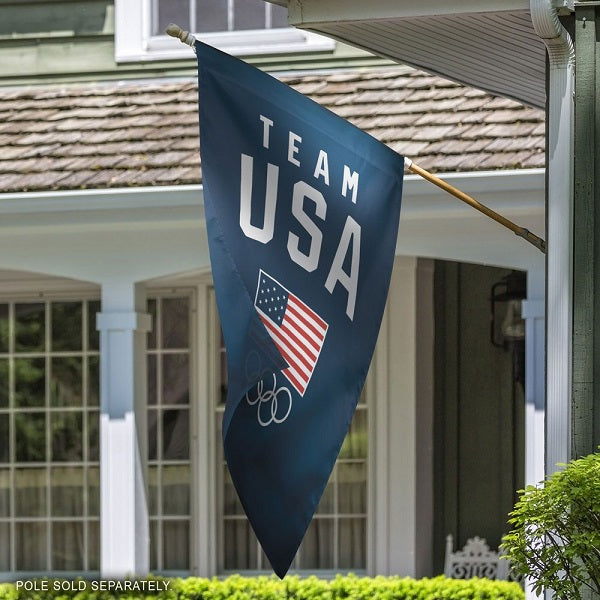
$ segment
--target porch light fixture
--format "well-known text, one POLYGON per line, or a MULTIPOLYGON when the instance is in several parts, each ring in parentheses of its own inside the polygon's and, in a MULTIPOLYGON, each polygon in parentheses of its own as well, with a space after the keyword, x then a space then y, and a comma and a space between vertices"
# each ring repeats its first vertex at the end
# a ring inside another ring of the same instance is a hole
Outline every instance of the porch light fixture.
POLYGON ((492 285, 490 297, 490 340, 493 345, 513 353, 513 380, 524 385, 525 333, 525 323, 522 317, 522 302, 526 297, 526 273, 514 270, 499 281, 492 285), (505 307, 504 316, 500 322, 499 317, 502 313, 498 309, 498 303, 503 303, 505 307))

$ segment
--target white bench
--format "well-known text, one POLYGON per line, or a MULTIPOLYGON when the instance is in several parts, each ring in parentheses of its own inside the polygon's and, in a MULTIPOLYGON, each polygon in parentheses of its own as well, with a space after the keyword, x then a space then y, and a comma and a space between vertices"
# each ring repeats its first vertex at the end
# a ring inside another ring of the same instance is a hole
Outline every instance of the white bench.
POLYGON ((491 550, 484 538, 476 537, 468 539, 462 550, 453 551, 453 537, 450 533, 446 539, 446 547, 444 573, 445 577, 460 579, 467 579, 475 577, 493 579, 515 581, 521 583, 522 577, 515 573, 512 568, 509 560, 502 558, 502 554, 491 550))

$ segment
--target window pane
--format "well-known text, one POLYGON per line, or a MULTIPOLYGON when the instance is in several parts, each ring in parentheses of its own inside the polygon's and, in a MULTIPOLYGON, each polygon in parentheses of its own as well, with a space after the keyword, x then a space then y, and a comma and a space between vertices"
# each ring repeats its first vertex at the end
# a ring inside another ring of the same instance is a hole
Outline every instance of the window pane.
POLYGON ((167 354, 162 356, 163 362, 162 377, 163 381, 162 386, 162 403, 168 405, 189 403, 189 358, 187 354, 167 354))
POLYGON ((10 473, 8 469, 0 469, 0 516, 5 518, 10 516, 10 492, 11 488, 10 481, 10 473))
POLYGON ((34 523, 21 523, 17 522, 15 527, 16 539, 16 570, 30 571, 43 570, 47 570, 48 566, 46 562, 46 549, 47 545, 46 538, 46 523, 32 522, 34 523))
POLYGON ((330 514, 336 512, 335 501, 335 482, 337 466, 335 465, 316 510, 316 514, 330 514))
POLYGON ((0 539, 2 542, 0 545, 0 570, 5 572, 10 571, 10 527, 9 523, 0 523, 0 539))
POLYGON ((64 467, 59 468, 52 468, 50 475, 52 516, 82 516, 84 513, 83 509, 84 481, 83 477, 84 472, 82 467, 64 467))
POLYGON ((224 569, 229 570, 236 570, 253 569, 257 568, 257 552, 258 546, 256 538, 250 527, 249 522, 245 519, 226 520, 224 524, 224 569))
POLYGON ((339 567, 343 569, 350 568, 357 569, 366 568, 366 518, 343 518, 339 520, 339 567))
POLYGON ((227 361, 226 350, 222 346, 219 350, 220 383, 220 395, 218 399, 218 405, 225 406, 228 390, 228 384, 227 361))
POLYGON ((41 358, 23 358, 14 360, 15 376, 15 406, 20 407, 32 407, 45 405, 45 359, 41 358))
POLYGON ((83 556, 84 552, 83 541, 83 530, 84 524, 81 522, 52 522, 52 568, 55 570, 63 570, 76 571, 83 569, 83 556))
POLYGON ((148 505, 149 515, 154 516, 158 515, 159 503, 158 497, 159 491, 159 474, 157 466, 148 466, 148 505))
POLYGON ((162 344, 163 348, 174 349, 185 349, 189 347, 189 300, 186 296, 182 298, 162 298, 162 344))
POLYGON ((148 405, 153 406, 157 404, 157 357, 154 353, 147 355, 147 389, 148 405))
POLYGON ((333 519, 325 518, 327 519, 314 519, 310 524, 303 540, 299 556, 301 569, 329 569, 334 568, 334 544, 333 531, 334 533, 333 519))
POLYGON ((186 465, 162 466, 162 479, 163 515, 190 515, 190 468, 186 465))
POLYGON ((166 410, 163 414, 163 454, 162 458, 168 460, 189 459, 189 410, 166 410))
POLYGON ((93 350, 99 350, 99 332, 96 327, 96 316, 100 311, 100 301, 90 301, 87 303, 88 309, 88 349, 93 350))
POLYGON ((89 412, 87 416, 88 422, 88 460, 92 462, 99 462, 99 412, 95 410, 89 412))
POLYGON ((9 403, 9 364, 8 359, 0 359, 0 408, 4 408, 8 407, 9 403))
POLYGON ((151 319, 151 328, 147 335, 147 349, 156 349, 156 339, 157 319, 156 321, 157 313, 157 299, 149 299, 147 302, 147 311, 150 315, 151 319))
POLYGON ((277 5, 271 5, 271 28, 287 27, 289 26, 288 19, 288 13, 287 8, 282 7, 277 5))
POLYGON ((46 422, 44 413, 15 414, 16 442, 16 462, 38 462, 46 460, 46 422))
POLYGON ((88 514, 91 516, 99 516, 100 510, 100 493, 99 474, 99 470, 96 466, 88 469, 88 514))
POLYGON ((51 414, 52 456, 52 461, 80 461, 83 459, 82 446, 82 414, 79 412, 59 412, 51 414))
POLYGON ((224 478, 223 489, 223 514, 227 516, 236 515, 245 515, 244 511, 234 486, 228 469, 226 465, 223 465, 223 474, 224 478))
POLYGON ((163 529, 163 569, 172 569, 185 570, 189 569, 189 521, 164 521, 162 525, 163 529))
POLYGON ((99 521, 92 521, 88 523, 88 569, 92 571, 99 571, 100 565, 100 540, 99 521))
POLYGON ((46 468, 31 468, 29 469, 15 469, 15 515, 18 517, 46 516, 46 468))
POLYGON ((53 357, 51 363, 50 402, 52 406, 82 406, 82 358, 78 357, 53 357))
POLYGON ((82 302, 52 302, 51 307, 52 339, 51 346, 53 351, 74 351, 81 350, 82 346, 82 302))
POLYGON ((337 512, 348 514, 365 514, 367 509, 366 490, 366 464, 362 462, 358 463, 338 464, 339 507, 337 512))
POLYGON ((228 31, 228 9, 227 2, 223 1, 207 0, 197 0, 196 5, 197 6, 196 13, 197 22, 195 31, 199 33, 206 32, 228 31))
POLYGON ((0 304, 0 352, 5 353, 9 351, 9 308, 8 304, 0 304))
POLYGON ((158 21, 155 25, 153 35, 159 35, 163 34, 166 27, 171 22, 179 24, 184 29, 189 29, 190 19, 189 10, 190 0, 156 0, 158 7, 158 21))
POLYGON ((343 443, 339 454, 339 458, 366 458, 367 454, 367 415, 365 410, 358 409, 355 413, 348 433, 343 443))
POLYGON ((233 30, 265 29, 265 16, 266 6, 264 0, 235 0, 234 7, 234 17, 233 30))
POLYGON ((44 303, 15 304, 15 349, 17 352, 22 351, 26 352, 41 351, 45 350, 45 307, 44 303))
POLYGON ((148 436, 148 460, 156 460, 158 457, 157 453, 158 443, 158 410, 148 410, 147 416, 148 436))
POLYGON ((0 413, 0 463, 5 463, 9 462, 10 458, 9 453, 9 415, 0 413))
POLYGON ((88 358, 88 395, 87 402, 88 406, 99 406, 100 387, 99 386, 99 357, 93 356, 88 358))
POLYGON ((160 525, 158 521, 150 521, 149 527, 150 531, 150 552, 149 563, 150 571, 153 572, 159 571, 159 565, 158 556, 159 552, 158 543, 160 532, 160 525))

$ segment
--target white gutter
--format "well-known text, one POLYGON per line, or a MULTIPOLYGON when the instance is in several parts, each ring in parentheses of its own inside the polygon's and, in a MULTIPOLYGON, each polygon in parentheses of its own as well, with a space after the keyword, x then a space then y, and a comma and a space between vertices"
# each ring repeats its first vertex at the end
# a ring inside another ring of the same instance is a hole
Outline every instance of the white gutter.
POLYGON ((555 472, 557 463, 566 463, 570 456, 570 433, 571 429, 570 408, 572 373, 572 302, 573 188, 574 77, 575 58, 572 40, 560 22, 552 0, 530 0, 531 17, 535 31, 546 45, 549 58, 549 78, 547 120, 548 125, 547 142, 548 171, 547 178, 547 216, 546 313, 546 447, 545 466, 547 474, 555 472))

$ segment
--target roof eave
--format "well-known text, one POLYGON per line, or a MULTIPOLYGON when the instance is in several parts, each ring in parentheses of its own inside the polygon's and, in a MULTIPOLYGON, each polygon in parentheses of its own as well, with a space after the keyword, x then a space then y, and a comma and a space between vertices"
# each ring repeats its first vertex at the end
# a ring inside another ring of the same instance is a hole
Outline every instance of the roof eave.
MULTIPOLYGON (((544 45, 535 33, 529 14, 529 0, 462 0, 458 2, 443 0, 424 0, 418 3, 393 0, 378 0, 369 4, 359 0, 288 0, 289 22, 294 26, 326 35, 369 51, 375 54, 437 74, 470 86, 475 87, 540 108, 545 107, 545 68, 546 54, 544 45)), ((564 6, 573 0, 553 0, 556 5, 564 6)))

